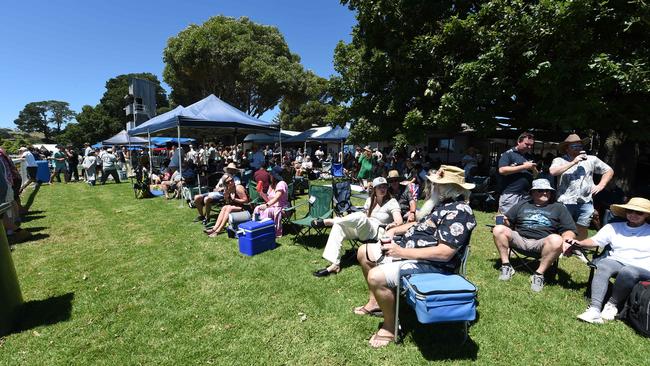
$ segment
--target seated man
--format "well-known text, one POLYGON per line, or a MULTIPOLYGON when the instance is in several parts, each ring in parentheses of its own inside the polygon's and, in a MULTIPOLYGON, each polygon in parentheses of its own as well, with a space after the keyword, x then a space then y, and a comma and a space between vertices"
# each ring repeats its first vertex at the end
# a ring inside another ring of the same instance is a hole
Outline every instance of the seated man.
POLYGON ((475 184, 464 183, 464 170, 456 167, 443 165, 436 174, 426 177, 434 183, 435 207, 431 213, 419 222, 410 222, 387 231, 388 236, 403 235, 402 239, 386 244, 367 244, 360 247, 357 253, 357 257, 370 290, 368 302, 363 306, 354 309, 354 313, 360 315, 375 315, 382 311, 384 319, 383 326, 370 338, 370 347, 377 348, 385 346, 395 339, 394 329, 395 325, 395 288, 403 275, 419 273, 454 273, 461 263, 461 254, 469 243, 471 234, 476 225, 475 217, 468 203, 471 190, 475 184))
POLYGON ((215 187, 212 192, 208 192, 201 194, 194 195, 194 203, 199 214, 193 222, 201 222, 205 225, 209 220, 209 216, 212 204, 216 202, 222 201, 224 197, 223 193, 226 187, 225 181, 228 175, 232 176, 236 184, 240 184, 240 179, 235 175, 239 173, 239 170, 234 163, 231 163, 223 169, 225 173, 221 178, 215 187))
POLYGON ((538 292, 542 291, 544 284, 544 273, 561 254, 564 240, 571 240, 575 238, 576 227, 568 210, 563 204, 554 202, 554 191, 547 179, 535 179, 530 192, 533 199, 519 202, 505 213, 504 225, 496 225, 493 230, 493 238, 501 259, 501 273, 498 280, 509 281, 515 272, 509 261, 509 253, 510 247, 540 253, 541 257, 539 267, 531 276, 531 290, 538 292))
POLYGON ((391 194, 398 202, 404 222, 413 222, 416 218, 416 206, 417 202, 412 190, 410 188, 408 183, 402 184, 402 179, 397 170, 391 170, 388 174, 387 180, 389 184, 389 191, 391 194))

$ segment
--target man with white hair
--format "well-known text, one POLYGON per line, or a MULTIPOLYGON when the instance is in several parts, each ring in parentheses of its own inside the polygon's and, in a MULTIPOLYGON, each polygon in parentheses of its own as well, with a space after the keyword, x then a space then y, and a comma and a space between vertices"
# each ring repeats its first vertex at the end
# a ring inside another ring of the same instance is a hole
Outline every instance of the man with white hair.
POLYGON ((365 305, 356 308, 352 311, 358 315, 375 315, 383 312, 384 321, 381 327, 370 339, 369 343, 372 348, 384 347, 395 340, 395 289, 402 276, 417 273, 453 273, 461 263, 461 257, 470 241, 471 233, 476 225, 476 220, 468 203, 471 190, 475 185, 464 181, 464 171, 458 167, 442 165, 436 173, 426 177, 434 184, 434 199, 435 207, 431 213, 420 221, 407 223, 388 230, 387 235, 391 239, 390 243, 376 243, 362 245, 356 254, 369 289, 369 299, 365 305), (400 239, 394 240, 396 235, 401 235, 400 239))

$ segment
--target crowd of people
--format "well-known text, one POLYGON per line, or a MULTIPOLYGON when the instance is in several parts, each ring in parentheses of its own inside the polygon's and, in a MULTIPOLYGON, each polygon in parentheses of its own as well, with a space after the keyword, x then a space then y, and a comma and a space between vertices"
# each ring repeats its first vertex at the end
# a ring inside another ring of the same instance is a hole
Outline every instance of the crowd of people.
MULTIPOLYGON (((454 273, 460 265, 460 256, 469 243, 476 221, 469 203, 474 184, 471 180, 482 161, 479 151, 471 147, 458 166, 440 164, 420 148, 411 151, 383 150, 358 146, 352 151, 333 153, 318 147, 308 154, 300 148, 256 147, 245 152, 241 145, 226 146, 210 143, 186 147, 170 144, 163 154, 161 168, 151 172, 149 151, 136 152, 121 148, 85 149, 82 154, 62 146, 52 155, 53 169, 51 181, 63 173, 65 181, 81 179, 74 174, 81 160, 81 177, 93 186, 99 177, 102 185, 110 175, 117 184, 121 181, 117 170, 125 170, 161 189, 167 198, 180 197, 183 187, 208 185, 214 189, 194 195, 189 199, 199 214, 194 221, 204 224, 203 230, 210 238, 224 233, 233 214, 247 211, 257 220, 273 220, 277 238, 283 235, 282 219, 290 202, 289 184, 297 185, 330 173, 331 164, 341 164, 346 177, 368 195, 360 211, 336 217, 314 220, 311 225, 319 229, 330 228, 322 256, 328 265, 312 273, 319 278, 341 272, 341 250, 346 239, 364 241, 356 254, 369 290, 367 303, 352 310, 357 315, 383 315, 383 325, 370 339, 371 347, 382 347, 395 339, 394 289, 402 274, 427 272, 454 273), (254 184, 256 197, 251 197, 248 184, 254 184), (215 218, 210 214, 217 205, 220 209, 215 218), (421 198, 425 201, 418 210, 417 204, 421 198)), ((562 254, 569 256, 575 251, 596 246, 610 248, 610 255, 599 263, 592 286, 592 301, 587 311, 577 317, 594 324, 613 319, 635 281, 650 278, 650 201, 637 196, 628 203, 616 202, 611 206, 612 217, 619 217, 623 222, 605 224, 595 236, 586 238, 594 213, 594 197, 613 181, 614 170, 597 157, 586 153, 586 140, 572 133, 559 146, 560 154, 543 167, 531 155, 535 141, 533 133, 525 132, 518 137, 516 145, 501 155, 496 168, 500 183, 499 208, 492 234, 500 260, 499 280, 508 282, 516 273, 510 262, 510 249, 538 253, 539 264, 530 277, 532 291, 539 292, 544 288, 546 272, 562 254), (611 276, 618 276, 613 295, 605 300, 607 285, 611 276)), ((15 182, 15 174, 3 159, 5 176, 18 193, 34 179, 34 161, 38 152, 25 148, 20 150, 27 164, 30 180, 24 185, 15 182)))

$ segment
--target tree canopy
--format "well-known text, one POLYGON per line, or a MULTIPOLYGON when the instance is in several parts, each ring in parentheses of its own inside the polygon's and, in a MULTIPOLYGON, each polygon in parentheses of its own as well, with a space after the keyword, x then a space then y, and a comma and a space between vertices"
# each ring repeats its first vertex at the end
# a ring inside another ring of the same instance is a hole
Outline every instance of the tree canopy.
POLYGON ((237 19, 221 16, 211 18, 201 25, 190 25, 176 36, 169 39, 163 55, 165 63, 164 81, 172 87, 171 98, 176 104, 187 105, 201 99, 210 94, 214 94, 225 101, 255 117, 259 117, 279 103, 283 95, 295 89, 304 72, 298 56, 290 52, 282 34, 274 27, 257 24, 244 17, 237 19))
POLYGON ((339 43, 335 52, 335 67, 340 75, 331 81, 335 94, 344 104, 357 129, 368 131, 369 125, 382 126, 374 129, 375 135, 362 134, 368 138, 387 138, 393 136, 396 142, 403 144, 420 140, 422 128, 445 131, 458 130, 463 123, 479 131, 494 131, 497 116, 509 118, 513 126, 523 129, 533 127, 551 130, 592 129, 615 129, 629 132, 648 125, 648 116, 643 110, 650 103, 650 37, 649 6, 643 1, 550 0, 533 2, 518 0, 466 1, 438 1, 342 0, 343 4, 356 11, 358 21, 350 44, 339 43))
POLYGON ((28 103, 20 113, 18 117, 14 122, 18 129, 25 132, 39 132, 43 134, 45 139, 48 140, 52 137, 53 132, 57 134, 61 132, 61 127, 70 121, 75 118, 75 112, 69 109, 69 103, 60 101, 51 100, 28 103), (55 125, 55 130, 53 131, 50 125, 55 125))

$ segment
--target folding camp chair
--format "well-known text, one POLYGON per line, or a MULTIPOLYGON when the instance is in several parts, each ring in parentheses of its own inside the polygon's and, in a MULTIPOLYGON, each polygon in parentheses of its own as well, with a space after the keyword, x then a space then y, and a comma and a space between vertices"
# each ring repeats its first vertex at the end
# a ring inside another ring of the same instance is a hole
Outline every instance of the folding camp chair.
POLYGON ((333 178, 343 178, 345 177, 343 165, 342 163, 333 163, 331 167, 331 174, 333 178))
POLYGON ((471 246, 467 245, 460 258, 460 264, 455 274, 425 273, 402 276, 396 290, 395 315, 395 342, 399 342, 400 338, 399 316, 400 300, 401 296, 405 296, 407 303, 413 307, 419 320, 422 324, 463 322, 463 343, 467 340, 469 323, 476 318, 476 287, 465 279, 466 273, 466 264, 470 251, 471 246), (426 294, 421 293, 425 287, 431 287, 430 291, 426 294), (435 286, 446 285, 444 289, 435 286), (430 285, 434 284, 434 286, 426 286, 428 281, 430 285))
POLYGON ((332 203, 333 192, 331 187, 325 186, 311 185, 309 188, 309 197, 308 202, 309 206, 309 210, 305 217, 300 219, 291 221, 292 224, 299 228, 293 240, 294 243, 301 237, 305 236, 310 234, 312 229, 314 229, 317 234, 322 234, 325 230, 325 228, 313 228, 311 225, 312 221, 319 218, 322 219, 330 218, 333 212, 332 203))
MULTIPOLYGON (((529 251, 517 248, 511 247, 509 251, 509 256, 510 258, 513 254, 519 262, 518 264, 513 264, 511 263, 514 269, 525 267, 528 272, 532 273, 536 270, 530 265, 534 262, 538 262, 541 258, 541 252, 529 251)), ((559 259, 556 259, 551 265, 545 273, 547 279, 554 280, 556 277, 558 270, 559 263, 559 259)))
POLYGON ((248 205, 250 206, 250 210, 252 211, 256 206, 261 204, 264 203, 263 199, 262 199, 257 191, 257 184, 256 182, 252 180, 248 182, 247 190, 250 201, 248 205))

